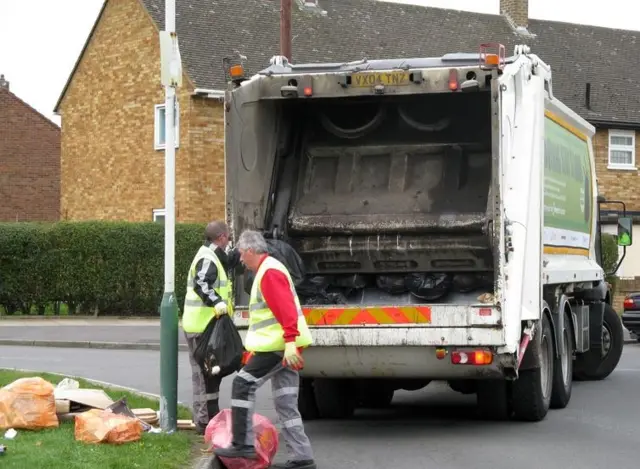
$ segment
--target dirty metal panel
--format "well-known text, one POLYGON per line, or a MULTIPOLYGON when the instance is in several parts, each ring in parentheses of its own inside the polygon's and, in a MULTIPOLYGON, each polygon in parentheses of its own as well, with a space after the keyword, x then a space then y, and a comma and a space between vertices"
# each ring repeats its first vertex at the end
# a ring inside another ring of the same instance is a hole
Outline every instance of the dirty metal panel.
POLYGON ((356 328, 313 328, 312 333, 314 340, 314 347, 350 346, 363 347, 396 346, 498 346, 504 345, 503 331, 501 327, 487 327, 467 328, 463 327, 451 328, 404 327, 378 328, 360 327, 356 328))
POLYGON ((421 235, 405 234, 390 235, 324 236, 309 236, 294 238, 292 244, 304 262, 309 274, 376 273, 480 271, 490 271, 493 267, 493 262, 490 241, 486 235, 456 230, 456 233, 442 234, 430 233, 421 235))
POLYGON ((357 222, 392 220, 394 224, 401 225, 403 219, 408 220, 408 225, 443 225, 455 228, 459 220, 462 227, 471 223, 482 223, 485 218, 488 190, 491 178, 491 154, 480 150, 464 150, 442 145, 397 146, 320 147, 310 148, 301 171, 298 189, 290 219, 292 228, 302 230, 316 226, 348 225, 350 220, 357 222))
MULTIPOLYGON (((304 377, 347 378, 418 378, 435 380, 458 379, 486 379, 503 377, 499 357, 489 366, 475 366, 453 365, 448 355, 441 359, 436 358, 435 347, 423 346, 419 347, 413 346, 373 347, 343 346, 311 347, 304 352, 305 366, 300 374, 304 377)), ((320 338, 323 343, 325 338, 320 338)), ((433 383, 428 386, 437 385, 433 383)))

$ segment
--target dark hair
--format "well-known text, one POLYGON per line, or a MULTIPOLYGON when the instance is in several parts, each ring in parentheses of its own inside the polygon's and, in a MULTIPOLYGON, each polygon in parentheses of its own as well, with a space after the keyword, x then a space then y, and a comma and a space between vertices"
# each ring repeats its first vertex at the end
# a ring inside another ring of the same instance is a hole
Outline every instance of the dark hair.
POLYGON ((228 227, 224 222, 220 221, 212 221, 206 226, 205 231, 205 240, 212 242, 216 240, 222 235, 228 234, 228 227))

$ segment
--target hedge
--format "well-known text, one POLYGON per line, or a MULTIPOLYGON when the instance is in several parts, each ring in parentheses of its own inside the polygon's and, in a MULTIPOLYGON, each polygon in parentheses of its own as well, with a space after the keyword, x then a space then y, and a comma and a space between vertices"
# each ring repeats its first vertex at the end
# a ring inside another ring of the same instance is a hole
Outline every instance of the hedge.
MULTIPOLYGON (((42 314, 53 305, 65 304, 70 314, 131 315, 157 315, 164 290, 164 225, 155 223, 105 222, 60 222, 51 224, 39 223, 0 223, 0 303, 6 314, 42 314)), ((182 305, 185 293, 187 272, 192 259, 203 240, 204 224, 177 224, 176 229, 175 287, 178 304, 182 305)))
MULTIPOLYGON (((619 252, 617 242, 617 236, 610 234, 606 234, 602 233, 602 267, 605 272, 605 274, 612 271, 616 267, 619 257, 619 252)), ((617 288, 617 277, 614 273, 613 275, 607 275, 606 279, 610 284, 612 288, 611 296, 615 295, 617 288)))

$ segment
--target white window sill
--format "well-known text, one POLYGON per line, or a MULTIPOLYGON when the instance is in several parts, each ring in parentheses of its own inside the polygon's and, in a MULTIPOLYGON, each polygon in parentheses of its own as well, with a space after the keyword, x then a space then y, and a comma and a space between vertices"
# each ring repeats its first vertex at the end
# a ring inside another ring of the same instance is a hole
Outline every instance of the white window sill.
POLYGON ((631 171, 636 171, 639 169, 635 166, 631 165, 613 165, 609 164, 606 168, 610 170, 631 171))
MULTIPOLYGON (((155 144, 154 149, 158 151, 165 150, 165 145, 156 145, 155 144)), ((176 144, 175 147, 175 149, 179 149, 179 145, 176 144)))

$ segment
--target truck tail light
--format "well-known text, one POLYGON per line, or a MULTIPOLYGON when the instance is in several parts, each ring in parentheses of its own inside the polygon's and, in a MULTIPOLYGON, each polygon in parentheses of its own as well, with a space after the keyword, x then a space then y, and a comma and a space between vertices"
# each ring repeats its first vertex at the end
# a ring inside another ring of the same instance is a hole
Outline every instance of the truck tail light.
POLYGON ((459 87, 458 78, 458 71, 455 69, 450 69, 449 73, 449 77, 448 86, 451 91, 457 91, 459 87))
POLYGON ((455 351, 451 353, 451 360, 452 364, 469 365, 474 365, 478 366, 491 364, 493 360, 493 355, 491 351, 485 350, 471 350, 469 351, 455 351))

